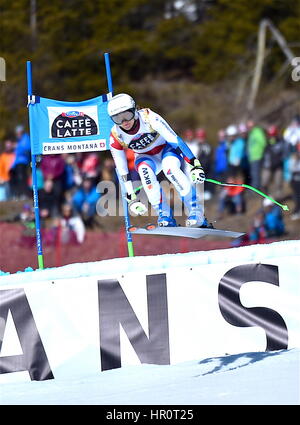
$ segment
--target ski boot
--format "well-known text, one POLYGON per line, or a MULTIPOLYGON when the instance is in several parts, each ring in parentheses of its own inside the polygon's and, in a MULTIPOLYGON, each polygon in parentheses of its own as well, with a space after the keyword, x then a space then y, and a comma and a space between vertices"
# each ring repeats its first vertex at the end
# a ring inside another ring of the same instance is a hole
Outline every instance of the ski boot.
POLYGON ((214 229, 214 228, 213 224, 208 222, 206 218, 207 217, 204 217, 204 221, 203 222, 199 228, 210 229, 214 229))
POLYGON ((160 227, 176 227, 177 225, 175 218, 174 219, 173 215, 167 215, 160 212, 158 218, 157 225, 160 227))
POLYGON ((210 229, 214 229, 214 227, 211 222, 210 224, 207 220, 206 217, 202 218, 198 217, 200 216, 194 213, 192 211, 186 221, 186 227, 203 228, 210 229))

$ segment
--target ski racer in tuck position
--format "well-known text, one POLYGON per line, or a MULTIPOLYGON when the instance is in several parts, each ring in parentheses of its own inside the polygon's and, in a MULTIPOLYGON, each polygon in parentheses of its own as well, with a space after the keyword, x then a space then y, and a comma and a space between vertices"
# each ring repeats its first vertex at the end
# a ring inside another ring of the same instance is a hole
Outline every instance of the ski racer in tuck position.
POLYGON ((123 181, 127 192, 127 198, 129 205, 129 210, 135 214, 142 215, 147 212, 146 206, 140 201, 135 193, 129 172, 124 148, 132 149, 135 156, 135 166, 138 172, 147 197, 158 217, 158 226, 174 227, 177 225, 171 209, 161 188, 156 176, 162 170, 167 178, 174 186, 181 196, 188 211, 186 227, 214 228, 204 216, 203 208, 196 196, 196 188, 193 183, 203 184, 205 180, 205 174, 200 162, 185 143, 172 129, 162 117, 148 108, 137 110, 135 100, 127 94, 119 94, 112 97, 108 103, 108 113, 115 124, 112 128, 110 136, 110 148, 117 170, 123 181), (191 179, 180 169, 182 156, 188 165, 191 179))

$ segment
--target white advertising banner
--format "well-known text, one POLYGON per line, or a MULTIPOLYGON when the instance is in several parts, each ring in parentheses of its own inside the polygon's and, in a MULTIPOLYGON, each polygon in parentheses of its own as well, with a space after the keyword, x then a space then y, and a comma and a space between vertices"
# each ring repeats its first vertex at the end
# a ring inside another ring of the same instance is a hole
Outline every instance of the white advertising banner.
POLYGON ((160 271, 129 272, 122 274, 112 272, 108 275, 52 280, 22 284, 9 284, 0 289, 0 383, 27 380, 65 379, 70 377, 87 375, 123 366, 143 363, 170 364, 228 354, 286 349, 300 346, 299 304, 300 300, 299 257, 286 258, 271 259, 263 263, 231 263, 205 264, 191 267, 165 268, 160 271))

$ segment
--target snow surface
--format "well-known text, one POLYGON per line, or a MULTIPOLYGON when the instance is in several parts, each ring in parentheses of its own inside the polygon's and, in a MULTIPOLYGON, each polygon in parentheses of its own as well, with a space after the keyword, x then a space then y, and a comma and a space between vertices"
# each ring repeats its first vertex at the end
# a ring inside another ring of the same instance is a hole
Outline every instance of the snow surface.
MULTIPOLYGON (((270 352, 253 352, 199 359, 179 364, 166 366, 145 364, 136 366, 128 366, 83 377, 64 380, 57 378, 53 380, 1 384, 0 393, 0 405, 60 405, 81 405, 86 404, 93 405, 220 405, 224 404, 239 405, 287 405, 300 405, 300 348, 270 352)), ((163 255, 155 257, 157 261, 153 262, 153 257, 120 258, 93 263, 73 264, 59 268, 13 274, 5 274, 0 277, 1 288, 11 285, 25 285, 34 281, 45 281, 97 275, 110 273, 112 269, 122 273, 136 271, 161 269, 186 265, 186 255, 189 255, 189 266, 222 262, 243 261, 259 261, 266 258, 300 256, 300 241, 285 241, 269 244, 267 251, 264 245, 259 245, 198 253, 163 255)))
POLYGON ((129 366, 103 372, 90 376, 68 380, 61 380, 57 379, 40 382, 35 381, 16 384, 5 384, 0 391, 0 405, 148 405, 300 405, 300 349, 295 349, 270 352, 251 352, 192 361, 170 366, 149 365, 129 366))

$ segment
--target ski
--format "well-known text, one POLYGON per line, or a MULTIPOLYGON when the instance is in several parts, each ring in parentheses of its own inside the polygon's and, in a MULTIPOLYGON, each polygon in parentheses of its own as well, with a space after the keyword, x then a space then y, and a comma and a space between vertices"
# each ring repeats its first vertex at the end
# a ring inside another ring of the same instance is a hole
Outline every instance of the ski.
POLYGON ((215 236, 224 237, 237 238, 245 234, 245 233, 230 231, 227 230, 215 229, 197 228, 181 226, 173 227, 160 227, 154 224, 150 223, 144 227, 130 226, 128 229, 129 232, 133 234, 152 235, 157 235, 174 236, 191 238, 196 239, 201 238, 207 236, 215 236))

